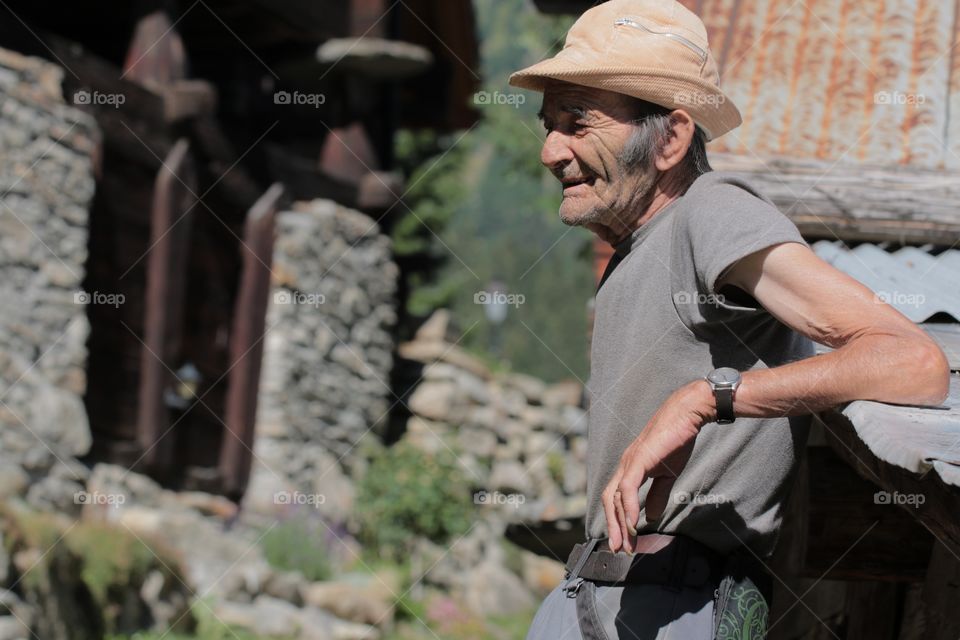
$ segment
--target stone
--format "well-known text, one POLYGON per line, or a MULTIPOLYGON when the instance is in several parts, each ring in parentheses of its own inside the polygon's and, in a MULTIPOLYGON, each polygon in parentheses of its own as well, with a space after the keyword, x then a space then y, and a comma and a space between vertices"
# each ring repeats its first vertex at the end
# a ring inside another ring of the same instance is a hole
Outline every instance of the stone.
POLYGON ((565 578, 565 565, 557 560, 536 554, 526 550, 520 550, 521 560, 521 576, 525 585, 535 594, 539 597, 544 597, 558 585, 565 578))
POLYGON ((458 387, 453 381, 425 381, 418 386, 410 397, 408 404, 411 411, 425 418, 441 421, 450 419, 453 413, 453 409, 458 396, 458 387))
POLYGON ((265 584, 264 589, 266 594, 286 601, 298 606, 303 605, 302 591, 308 583, 300 572, 296 571, 279 571, 270 575, 265 584))
POLYGON ((504 377, 504 384, 518 390, 522 393, 529 403, 534 404, 540 404, 544 393, 547 387, 546 383, 539 379, 529 375, 518 373, 511 373, 504 377))
POLYGON ((526 495, 532 492, 532 485, 527 471, 522 464, 514 460, 499 460, 494 462, 488 481, 490 491, 499 491, 506 494, 516 493, 526 495))
POLYGON ((537 603, 530 591, 520 578, 500 564, 489 560, 485 560, 471 570, 463 577, 462 597, 467 607, 477 615, 487 617, 494 615, 508 615, 526 612, 534 608, 537 603))
POLYGON ((31 635, 30 630, 17 618, 12 615, 0 616, 0 640, 27 640, 31 635))
POLYGON ((402 358, 426 364, 438 361, 446 362, 466 370, 483 379, 488 380, 492 378, 490 371, 482 361, 469 354, 457 345, 449 345, 441 342, 423 341, 413 341, 400 344, 397 349, 398 355, 402 358))
POLYGON ((213 605, 212 610, 217 619, 224 624, 247 630, 259 636, 275 636, 294 637, 300 634, 299 612, 297 607, 285 601, 263 595, 258 597, 251 603, 244 603, 229 601, 219 601, 213 605))
POLYGON ((322 610, 307 606, 300 610, 299 615, 301 630, 298 640, 380 640, 381 632, 375 627, 359 623, 355 623, 340 619, 322 610))
POLYGON ((395 575, 383 572, 371 574, 348 574, 335 580, 310 583, 302 589, 302 598, 306 604, 329 612, 339 618, 382 628, 386 628, 392 625, 396 600, 400 592, 399 581, 395 575))
POLYGON ((415 415, 408 419, 405 432, 402 439, 421 451, 430 454, 436 454, 447 450, 451 447, 446 441, 445 435, 450 430, 445 423, 431 421, 415 415))
POLYGON ((450 312, 446 309, 436 309, 431 315, 418 329, 415 334, 414 340, 418 341, 437 342, 449 342, 449 333, 451 322, 450 312))
POLYGON ((22 495, 25 491, 29 483, 29 477, 23 469, 9 458, 0 458, 0 502, 5 501, 12 497, 22 495))
POLYGON ((549 385, 542 393, 542 404, 548 407, 559 408, 565 406, 580 406, 582 401, 583 389, 582 385, 578 382, 574 380, 566 380, 549 385))

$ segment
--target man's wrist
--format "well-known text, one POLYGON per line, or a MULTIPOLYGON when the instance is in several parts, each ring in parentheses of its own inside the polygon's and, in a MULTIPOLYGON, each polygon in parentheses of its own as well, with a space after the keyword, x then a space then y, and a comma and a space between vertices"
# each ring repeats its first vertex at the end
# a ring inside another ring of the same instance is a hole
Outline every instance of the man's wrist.
POLYGON ((717 413, 716 398, 710 385, 705 379, 700 379, 692 382, 687 385, 690 395, 689 406, 693 412, 698 422, 698 429, 706 424, 717 421, 717 413))

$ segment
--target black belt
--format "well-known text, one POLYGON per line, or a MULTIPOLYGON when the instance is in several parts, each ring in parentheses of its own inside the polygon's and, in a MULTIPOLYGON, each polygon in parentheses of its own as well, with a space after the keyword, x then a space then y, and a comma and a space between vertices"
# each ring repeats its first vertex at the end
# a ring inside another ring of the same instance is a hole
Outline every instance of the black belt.
POLYGON ((636 583, 693 587, 700 587, 708 583, 718 583, 723 576, 726 560, 725 556, 690 538, 660 534, 642 534, 637 537, 637 551, 631 554, 621 551, 615 553, 604 549, 593 550, 594 544, 587 543, 575 545, 566 564, 567 571, 585 579, 597 582, 620 583, 636 583), (578 573, 574 570, 581 564, 578 573), (585 551, 590 555, 583 557, 585 551))

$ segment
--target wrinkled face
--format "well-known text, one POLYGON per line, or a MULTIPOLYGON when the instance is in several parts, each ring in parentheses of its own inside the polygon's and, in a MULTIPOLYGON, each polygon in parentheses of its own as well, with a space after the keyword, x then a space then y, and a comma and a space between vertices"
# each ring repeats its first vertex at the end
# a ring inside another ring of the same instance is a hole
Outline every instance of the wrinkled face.
POLYGON ((540 115, 547 133, 541 154, 541 162, 562 182, 563 198, 559 211, 562 222, 569 225, 586 226, 594 230, 599 226, 616 236, 622 236, 642 213, 644 200, 651 191, 656 172, 653 167, 632 167, 622 159, 623 151, 635 128, 632 121, 636 116, 634 102, 621 94, 560 82, 551 82, 546 88, 540 115))

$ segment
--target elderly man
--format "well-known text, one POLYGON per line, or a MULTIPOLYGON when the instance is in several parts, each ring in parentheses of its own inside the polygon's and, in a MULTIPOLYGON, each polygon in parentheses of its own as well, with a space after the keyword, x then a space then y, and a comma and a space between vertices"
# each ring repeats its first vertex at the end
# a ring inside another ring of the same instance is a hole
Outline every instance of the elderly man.
POLYGON ((944 354, 915 325, 855 281, 820 260, 804 242, 794 225, 748 183, 710 170, 704 144, 740 125, 740 112, 722 92, 702 21, 674 0, 612 0, 588 10, 571 28, 561 53, 510 76, 512 85, 544 92, 541 115, 547 133, 540 159, 562 184, 563 198, 559 213, 564 224, 584 226, 616 248, 596 296, 589 395, 587 543, 576 546, 567 563, 568 577, 540 606, 528 639, 588 638, 677 639, 764 637, 770 584, 763 566, 774 548, 786 498, 806 438, 809 414, 859 398, 901 404, 938 405, 947 394, 949 371, 944 354), (812 358, 812 340, 834 347, 831 353, 812 358))

